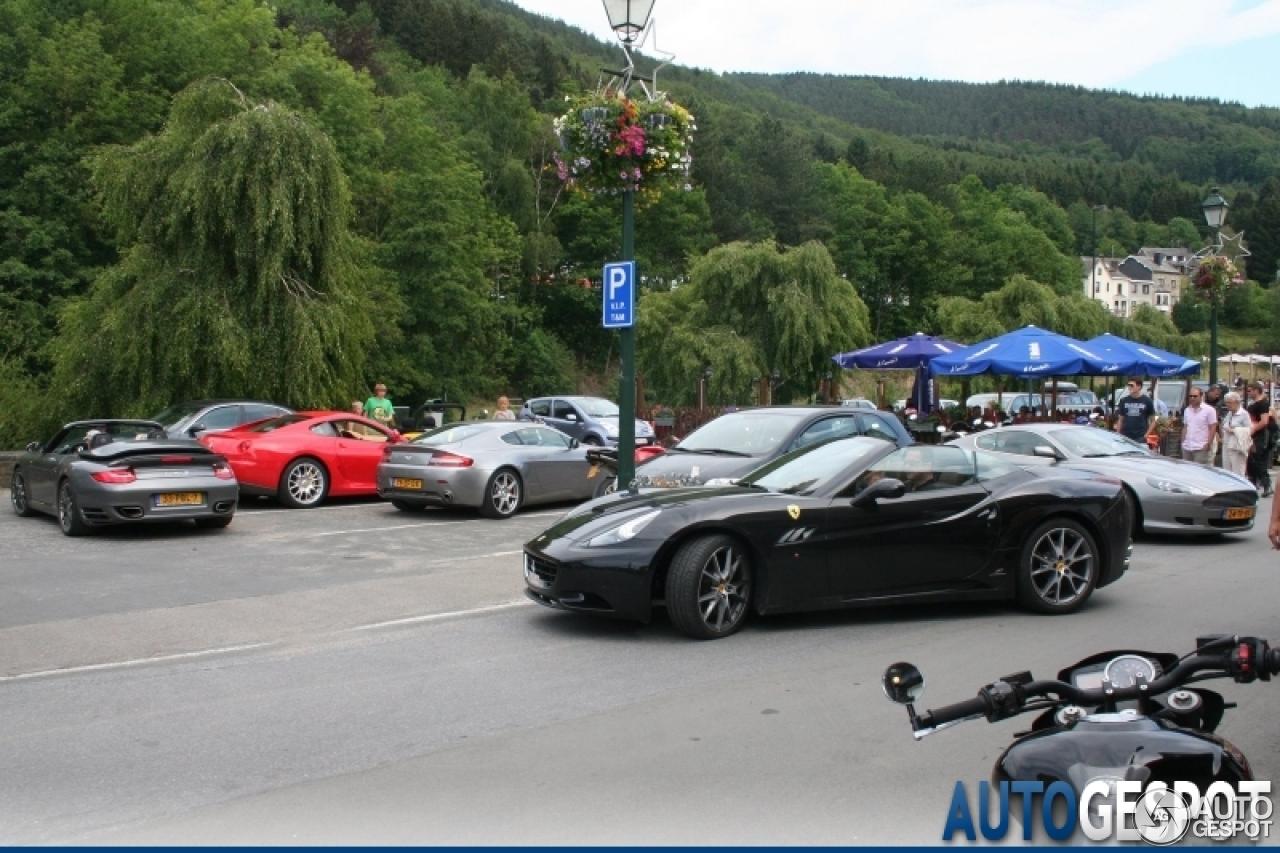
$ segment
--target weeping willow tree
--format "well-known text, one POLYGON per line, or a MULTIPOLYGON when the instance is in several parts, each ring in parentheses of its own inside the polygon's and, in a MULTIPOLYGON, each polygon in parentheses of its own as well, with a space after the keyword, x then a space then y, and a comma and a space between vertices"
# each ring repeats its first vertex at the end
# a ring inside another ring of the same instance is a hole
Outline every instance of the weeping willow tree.
POLYGON ((646 293, 639 310, 638 351, 647 382, 669 403, 690 402, 705 367, 712 367, 709 390, 712 401, 740 401, 752 399, 752 380, 778 371, 781 382, 778 399, 814 393, 825 373, 833 369, 831 355, 870 343, 869 313, 852 284, 838 275, 829 252, 817 241, 781 252, 771 241, 757 244, 734 243, 711 251, 692 266, 689 284, 672 291, 646 293))
POLYGON ((350 207, 348 184, 331 140, 304 119, 275 103, 252 103, 227 81, 207 80, 194 84, 175 99, 164 131, 132 146, 107 148, 91 161, 94 190, 121 249, 120 262, 99 274, 88 296, 65 310, 58 340, 55 387, 73 411, 92 415, 148 413, 180 399, 213 396, 242 396, 269 399, 299 407, 330 406, 362 384, 359 370, 373 337, 368 289, 372 270, 362 247, 348 230, 350 207))

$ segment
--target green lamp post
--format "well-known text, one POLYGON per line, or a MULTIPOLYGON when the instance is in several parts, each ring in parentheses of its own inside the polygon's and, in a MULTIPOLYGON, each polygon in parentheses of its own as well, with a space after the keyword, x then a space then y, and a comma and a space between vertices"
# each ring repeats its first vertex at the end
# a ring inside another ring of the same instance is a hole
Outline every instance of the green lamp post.
MULTIPOLYGON (((1202 203, 1202 208, 1207 224, 1215 232, 1214 247, 1222 246, 1221 229, 1226 220, 1229 205, 1216 186, 1202 203)), ((1216 384, 1218 380, 1218 324, 1220 296, 1216 293, 1211 293, 1211 304, 1209 368, 1209 380, 1211 385, 1216 384)))

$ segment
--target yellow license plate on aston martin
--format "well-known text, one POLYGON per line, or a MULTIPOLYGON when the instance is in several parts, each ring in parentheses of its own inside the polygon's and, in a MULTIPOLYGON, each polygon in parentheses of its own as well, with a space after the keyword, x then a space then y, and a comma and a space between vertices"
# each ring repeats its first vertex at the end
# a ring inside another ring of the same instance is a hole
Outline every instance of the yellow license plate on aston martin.
POLYGON ((1227 509, 1224 514, 1224 520, 1231 521, 1247 520, 1254 517, 1255 509, 1250 507, 1236 508, 1227 509))
POLYGON ((159 507, 186 506, 197 506, 205 504, 203 493, 168 493, 155 495, 155 505, 159 507))
POLYGON ((421 491, 424 487, 424 481, 420 479, 396 478, 393 481, 393 488, 409 490, 416 490, 421 491))

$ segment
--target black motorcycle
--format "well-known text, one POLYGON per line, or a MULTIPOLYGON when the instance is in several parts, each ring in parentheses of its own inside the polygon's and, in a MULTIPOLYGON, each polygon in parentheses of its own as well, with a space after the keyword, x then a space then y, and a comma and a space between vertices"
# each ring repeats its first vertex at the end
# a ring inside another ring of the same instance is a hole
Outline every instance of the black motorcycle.
POLYGON ((1248 760, 1235 746, 1213 733, 1228 708, 1236 707, 1216 692, 1187 685, 1223 677, 1245 684, 1280 674, 1280 650, 1255 637, 1215 635, 1198 638, 1195 651, 1184 656, 1133 650, 1119 650, 1095 654, 1059 672, 1055 680, 1035 680, 1029 671, 1011 674, 981 689, 976 698, 917 714, 912 703, 920 696, 925 682, 918 668, 909 663, 895 663, 883 673, 883 690, 892 701, 905 705, 916 740, 967 720, 984 718, 993 723, 1031 712, 1041 712, 1027 732, 1021 732, 994 764, 991 791, 1035 785, 1046 795, 1055 783, 1063 783, 1076 802, 1091 802, 1085 790, 1102 782, 1109 786, 1114 803, 1116 782, 1137 783, 1140 790, 1186 790, 1189 782, 1202 794, 1217 782, 1237 787, 1254 779, 1248 760))

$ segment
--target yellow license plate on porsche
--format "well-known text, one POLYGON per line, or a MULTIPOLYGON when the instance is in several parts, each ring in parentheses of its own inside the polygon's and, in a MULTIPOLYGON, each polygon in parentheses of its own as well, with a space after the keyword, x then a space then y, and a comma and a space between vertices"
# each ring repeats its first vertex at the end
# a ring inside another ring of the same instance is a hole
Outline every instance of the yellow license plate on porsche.
POLYGON ((398 489, 421 491, 424 487, 424 481, 420 479, 396 478, 393 481, 393 488, 398 489))
POLYGON ((1231 521, 1236 521, 1252 519, 1255 513, 1255 509, 1251 507, 1245 507, 1243 508, 1235 508, 1227 509, 1224 514, 1224 520, 1231 521))
POLYGON ((205 504, 204 493, 167 493, 154 495, 155 506, 160 507, 191 506, 199 506, 205 504))

